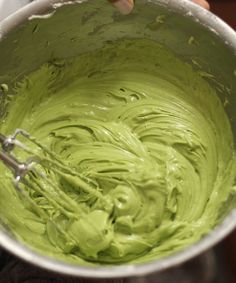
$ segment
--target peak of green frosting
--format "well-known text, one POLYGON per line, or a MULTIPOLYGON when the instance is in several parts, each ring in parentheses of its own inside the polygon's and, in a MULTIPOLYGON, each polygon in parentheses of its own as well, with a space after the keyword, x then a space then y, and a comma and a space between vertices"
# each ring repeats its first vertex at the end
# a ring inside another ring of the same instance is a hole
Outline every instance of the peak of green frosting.
MULTIPOLYGON (((16 86, 17 95, 9 105, 7 117, 0 127, 2 133, 10 134, 17 128, 23 128, 58 157, 68 168, 91 180, 95 185, 86 185, 77 177, 66 173, 56 174, 47 169, 47 177, 55 184, 55 189, 43 180, 37 190, 28 189, 29 198, 40 208, 37 214, 27 201, 16 193, 11 181, 11 173, 1 163, 0 194, 0 214, 2 219, 19 239, 40 252, 65 261, 86 265, 97 264, 117 264, 133 262, 144 262, 169 255, 187 247, 199 240, 219 222, 221 210, 229 196, 234 193, 235 157, 231 128, 223 107, 215 92, 202 77, 168 50, 154 42, 146 40, 125 40, 105 45, 102 49, 84 54, 76 58, 57 64, 46 64, 32 73, 16 86)), ((23 153, 19 151, 17 156, 23 160, 23 153)))

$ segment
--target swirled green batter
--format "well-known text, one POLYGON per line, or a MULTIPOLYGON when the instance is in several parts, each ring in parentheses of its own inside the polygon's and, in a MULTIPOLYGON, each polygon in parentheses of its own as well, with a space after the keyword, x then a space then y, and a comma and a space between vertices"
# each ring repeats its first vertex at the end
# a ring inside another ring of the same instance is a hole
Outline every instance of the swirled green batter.
POLYGON ((229 122, 220 101, 214 91, 203 78, 188 65, 177 58, 168 50, 154 42, 145 40, 126 40, 107 44, 102 49, 82 55, 70 61, 48 63, 31 74, 16 86, 17 98, 9 105, 7 117, 0 127, 1 132, 10 134, 17 128, 25 129, 59 157, 69 168, 89 178, 95 185, 86 191, 76 178, 69 176, 55 176, 49 169, 48 175, 58 188, 55 192, 46 183, 43 184, 46 194, 29 190, 29 196, 45 214, 36 213, 26 200, 18 195, 12 185, 10 172, 2 166, 0 198, 0 213, 3 220, 12 230, 17 237, 35 249, 57 258, 86 265, 93 264, 118 264, 128 262, 142 262, 165 256, 187 247, 201 238, 216 225, 223 205, 234 189, 235 168, 233 139, 229 122))

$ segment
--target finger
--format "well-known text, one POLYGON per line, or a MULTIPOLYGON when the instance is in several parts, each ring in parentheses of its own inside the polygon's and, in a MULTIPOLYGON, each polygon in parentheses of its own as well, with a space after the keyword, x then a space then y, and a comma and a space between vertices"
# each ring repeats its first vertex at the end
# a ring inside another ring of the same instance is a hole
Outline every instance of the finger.
POLYGON ((197 4, 201 5, 203 7, 208 10, 210 10, 210 6, 208 2, 205 0, 191 0, 197 4))
POLYGON ((129 14, 132 10, 134 6, 134 0, 107 0, 110 2, 123 14, 129 14))

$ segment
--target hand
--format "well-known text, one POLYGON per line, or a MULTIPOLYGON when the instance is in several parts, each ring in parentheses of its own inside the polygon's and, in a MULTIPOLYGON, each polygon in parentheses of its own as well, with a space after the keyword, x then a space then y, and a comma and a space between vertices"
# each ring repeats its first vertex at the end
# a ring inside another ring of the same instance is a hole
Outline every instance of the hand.
POLYGON ((134 0, 107 0, 111 3, 123 14, 129 14, 132 10, 134 6, 134 0))
MULTIPOLYGON (((129 14, 132 10, 134 6, 134 0, 107 0, 110 2, 116 7, 117 7, 119 11, 123 14, 129 14)), ((210 7, 209 3, 205 0, 191 0, 194 2, 209 10, 210 8, 210 7)), ((175 0, 177 1, 179 0, 175 0)))
POLYGON ((191 0, 194 2, 200 5, 205 8, 205 9, 210 10, 210 6, 208 2, 205 0, 191 0))

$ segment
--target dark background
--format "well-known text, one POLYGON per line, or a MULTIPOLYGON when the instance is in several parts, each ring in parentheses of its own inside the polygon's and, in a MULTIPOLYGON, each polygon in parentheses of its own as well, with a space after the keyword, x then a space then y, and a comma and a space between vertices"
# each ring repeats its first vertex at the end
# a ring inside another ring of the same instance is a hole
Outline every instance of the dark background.
MULTIPOLYGON (((217 248, 219 252, 218 257, 218 268, 222 270, 221 277, 219 283, 236 283, 236 230, 220 244, 217 248)), ((236 30, 236 0, 209 0, 211 7, 211 11, 220 17, 232 27, 236 30)))
MULTIPOLYGON (((236 30, 236 0, 208 0, 210 3, 212 12, 216 14, 226 21, 229 24, 236 30)), ((235 281, 236 283, 236 279, 235 277, 235 281)))

